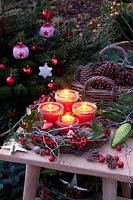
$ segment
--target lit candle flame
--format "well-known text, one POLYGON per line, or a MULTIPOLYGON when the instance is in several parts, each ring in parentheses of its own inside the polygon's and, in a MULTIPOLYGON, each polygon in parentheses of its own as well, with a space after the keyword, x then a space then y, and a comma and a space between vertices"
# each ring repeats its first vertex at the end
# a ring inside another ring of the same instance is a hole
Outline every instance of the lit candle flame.
POLYGON ((73 124, 75 120, 74 116, 71 116, 71 115, 67 113, 67 114, 62 116, 62 122, 66 124, 73 124))
POLYGON ((58 105, 48 104, 46 106, 45 104, 42 108, 43 110, 50 111, 55 111, 59 109, 59 106, 58 105))
POLYGON ((88 105, 85 103, 84 103, 78 107, 76 108, 80 111, 92 111, 93 110, 92 106, 88 105))

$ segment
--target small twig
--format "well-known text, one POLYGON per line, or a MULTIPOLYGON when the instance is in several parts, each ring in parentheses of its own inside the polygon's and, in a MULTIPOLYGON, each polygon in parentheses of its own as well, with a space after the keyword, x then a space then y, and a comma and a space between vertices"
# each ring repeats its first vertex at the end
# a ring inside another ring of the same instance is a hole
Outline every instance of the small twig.
POLYGON ((13 126, 13 127, 6 131, 0 134, 0 137, 4 137, 6 135, 10 132, 12 131, 12 129, 16 128, 17 125, 26 117, 27 113, 21 117, 20 120, 16 122, 13 126))

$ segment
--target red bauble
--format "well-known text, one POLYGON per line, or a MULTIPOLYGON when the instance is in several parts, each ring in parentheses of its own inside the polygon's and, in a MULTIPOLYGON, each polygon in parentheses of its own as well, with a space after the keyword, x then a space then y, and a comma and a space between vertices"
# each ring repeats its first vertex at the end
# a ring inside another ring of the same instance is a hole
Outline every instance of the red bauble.
POLYGON ((119 168, 123 168, 124 166, 124 162, 122 161, 118 161, 117 165, 118 165, 119 168))
POLYGON ((116 146, 116 150, 119 151, 123 150, 122 149, 122 147, 123 146, 120 145, 116 146))
POLYGON ((30 47, 31 51, 33 52, 37 51, 38 48, 36 44, 32 44, 30 47))
POLYGON ((50 59, 50 64, 54 65, 55 66, 59 64, 59 59, 55 57, 54 57, 50 59))
POLYGON ((50 82, 48 85, 49 90, 54 90, 55 88, 55 86, 53 82, 50 82))
POLYGON ((2 63, 0 63, 0 70, 2 70, 6 68, 6 65, 2 63))
POLYGON ((66 34, 66 35, 68 38, 73 36, 73 33, 71 31, 67 31, 66 34))
POLYGON ((47 10, 43 10, 42 15, 43 19, 48 21, 49 20, 51 19, 53 15, 51 11, 47 10))
POLYGON ((24 69, 23 67, 23 72, 27 75, 31 74, 33 71, 34 70, 30 69, 32 68, 27 65, 24 69))
POLYGON ((7 85, 11 85, 10 86, 14 84, 16 81, 14 77, 12 76, 14 75, 9 75, 11 76, 7 77, 6 81, 7 85))
POLYGON ((48 159, 50 162, 54 162, 55 161, 55 157, 52 155, 51 156, 50 155, 48 159))

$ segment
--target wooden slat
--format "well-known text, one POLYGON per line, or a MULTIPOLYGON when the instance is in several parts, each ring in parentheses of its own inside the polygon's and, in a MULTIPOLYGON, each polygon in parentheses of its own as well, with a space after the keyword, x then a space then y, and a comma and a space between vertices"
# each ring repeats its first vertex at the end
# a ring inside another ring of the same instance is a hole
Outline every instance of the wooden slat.
POLYGON ((103 196, 103 200, 116 200, 117 196, 117 182, 118 181, 107 178, 102 178, 102 182, 103 196))
POLYGON ((117 200, 133 200, 133 199, 121 197, 117 197, 117 200))

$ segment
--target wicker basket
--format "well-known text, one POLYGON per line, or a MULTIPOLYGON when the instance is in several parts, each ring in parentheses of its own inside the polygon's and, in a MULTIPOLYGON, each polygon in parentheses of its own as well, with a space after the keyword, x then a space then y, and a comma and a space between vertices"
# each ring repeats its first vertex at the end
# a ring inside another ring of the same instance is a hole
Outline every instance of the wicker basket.
POLYGON ((71 83, 71 85, 73 89, 78 91, 80 94, 83 100, 88 101, 94 102, 97 104, 101 103, 104 107, 108 106, 111 102, 116 102, 122 90, 129 92, 129 93, 133 90, 133 85, 126 86, 122 86, 116 85, 115 81, 110 78, 103 76, 96 75, 95 71, 99 66, 108 61, 103 61, 102 59, 102 55, 108 51, 112 49, 121 51, 123 55, 124 58, 122 63, 118 63, 120 67, 125 66, 124 70, 129 71, 132 75, 133 77, 133 67, 132 65, 128 65, 128 58, 127 49, 133 50, 133 45, 126 41, 125 42, 115 43, 106 47, 100 51, 99 56, 99 58, 100 62, 96 63, 90 63, 84 66, 79 66, 79 68, 75 71, 73 79, 71 83), (100 81, 106 85, 108 86, 104 89, 95 89, 94 86, 97 81, 100 81), (125 44, 125 48, 124 50, 124 46, 125 44))

